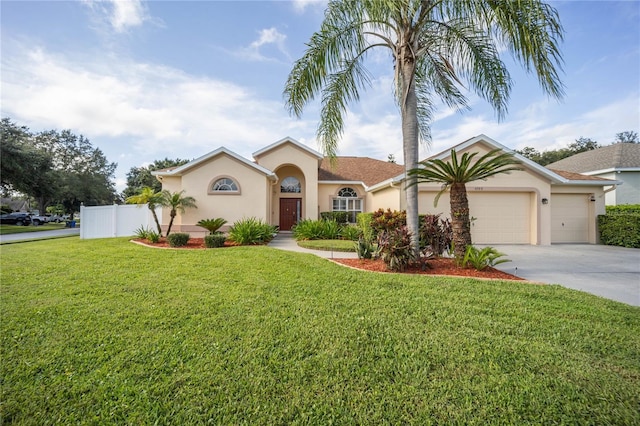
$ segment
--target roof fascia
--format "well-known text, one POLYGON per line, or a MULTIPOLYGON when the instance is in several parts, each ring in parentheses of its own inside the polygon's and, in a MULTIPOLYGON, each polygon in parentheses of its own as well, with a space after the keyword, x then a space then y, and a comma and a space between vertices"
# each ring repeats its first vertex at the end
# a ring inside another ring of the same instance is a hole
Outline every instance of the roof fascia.
POLYGON ((167 172, 153 172, 150 174, 157 176, 182 176, 186 171, 220 155, 225 154, 268 177, 272 180, 277 179, 276 173, 264 167, 252 162, 236 153, 224 147, 221 147, 175 169, 167 172))
POLYGON ((325 157, 317 151, 303 144, 292 138, 288 136, 284 138, 271 144, 266 147, 259 150, 253 153, 252 155, 254 159, 286 143, 291 143, 295 146, 299 148, 320 160, 321 160, 325 157))
POLYGON ((640 171, 640 167, 627 167, 625 168, 611 168, 592 171, 584 172, 580 173, 589 176, 607 173, 620 172, 638 172, 640 171))
POLYGON ((319 179, 318 184, 330 184, 351 185, 360 185, 364 187, 365 191, 368 191, 368 186, 362 181, 350 181, 342 180, 344 181, 334 180, 320 180, 319 179))

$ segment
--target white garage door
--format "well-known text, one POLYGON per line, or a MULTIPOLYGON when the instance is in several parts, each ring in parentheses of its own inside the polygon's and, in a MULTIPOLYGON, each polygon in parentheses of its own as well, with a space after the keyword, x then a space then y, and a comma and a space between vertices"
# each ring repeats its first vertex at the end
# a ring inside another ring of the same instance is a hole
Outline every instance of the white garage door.
POLYGON ((552 194, 550 202, 551 210, 551 243, 587 243, 589 240, 589 198, 587 194, 552 194))
POLYGON ((476 219, 472 221, 472 239, 474 244, 531 244, 531 238, 531 197, 529 193, 481 192, 468 192, 470 215, 476 219))

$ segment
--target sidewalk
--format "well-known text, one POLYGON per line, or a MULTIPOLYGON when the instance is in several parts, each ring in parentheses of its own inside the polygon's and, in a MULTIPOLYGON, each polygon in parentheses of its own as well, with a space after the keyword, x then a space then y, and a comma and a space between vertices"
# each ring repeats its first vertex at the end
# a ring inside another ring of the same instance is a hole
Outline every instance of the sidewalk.
POLYGON ((281 231, 277 235, 268 245, 270 247, 283 250, 304 253, 314 254, 320 257, 333 259, 334 258, 349 258, 358 259, 358 255, 354 252, 326 251, 320 250, 313 250, 300 247, 295 240, 290 232, 281 231))
POLYGON ((41 231, 21 233, 0 235, 0 243, 14 242, 19 241, 28 241, 63 237, 68 236, 79 236, 80 232, 80 227, 75 228, 66 228, 57 230, 41 231))

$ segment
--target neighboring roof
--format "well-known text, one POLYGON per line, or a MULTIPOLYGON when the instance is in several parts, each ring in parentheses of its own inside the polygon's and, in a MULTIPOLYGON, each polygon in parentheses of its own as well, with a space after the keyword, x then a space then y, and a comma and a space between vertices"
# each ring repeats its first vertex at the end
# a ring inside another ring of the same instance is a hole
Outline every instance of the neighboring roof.
POLYGON ((640 144, 630 143, 617 143, 612 145, 576 154, 572 156, 547 165, 547 167, 557 170, 562 170, 581 173, 610 170, 629 169, 640 169, 640 144))
POLYGON ((181 166, 157 171, 152 171, 151 174, 157 176, 182 176, 182 174, 192 168, 200 165, 219 155, 225 154, 267 176, 272 179, 276 179, 275 173, 255 163, 250 161, 236 153, 224 147, 221 147, 213 151, 189 162, 181 166))
POLYGON ((549 169, 559 175, 571 181, 602 181, 613 182, 609 179, 603 178, 595 176, 591 176, 574 172, 568 172, 568 171, 549 169))
POLYGON ((336 157, 334 168, 328 158, 323 159, 319 169, 318 178, 319 181, 353 182, 363 182, 366 188, 394 177, 404 172, 404 166, 386 161, 378 160, 367 157, 336 157))
POLYGON ((257 151, 252 154, 254 158, 256 158, 280 146, 288 143, 292 144, 313 156, 315 156, 319 160, 323 158, 323 155, 309 147, 301 143, 290 137, 286 137, 268 146, 257 151))

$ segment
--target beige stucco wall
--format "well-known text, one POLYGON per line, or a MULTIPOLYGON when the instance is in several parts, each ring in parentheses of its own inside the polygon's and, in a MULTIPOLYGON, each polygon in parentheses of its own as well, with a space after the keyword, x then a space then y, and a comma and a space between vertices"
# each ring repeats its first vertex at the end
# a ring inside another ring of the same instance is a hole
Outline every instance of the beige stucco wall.
POLYGON ((367 194, 362 184, 343 184, 325 183, 318 185, 318 213, 332 211, 333 205, 333 199, 337 196, 338 192, 341 188, 349 187, 355 190, 359 198, 363 198, 363 207, 362 205, 363 212, 371 211, 369 207, 371 201, 370 194, 367 194))
POLYGON ((278 177, 278 184, 269 192, 271 199, 271 207, 269 219, 273 225, 277 225, 279 221, 279 201, 280 197, 295 197, 295 194, 281 194, 279 182, 288 176, 296 176, 303 184, 302 193, 301 193, 303 201, 302 208, 302 218, 318 219, 318 158, 292 143, 286 142, 274 148, 255 157, 256 162, 262 166, 275 172, 278 177))
POLYGON ((405 195, 401 188, 403 184, 397 184, 392 187, 390 186, 369 194, 370 196, 370 200, 369 207, 367 211, 372 212, 381 209, 402 210, 401 206, 404 201, 400 199, 405 195))
MULTIPOLYGON (((186 190, 185 194, 196 198, 197 209, 187 209, 184 214, 179 214, 175 218, 172 230, 191 233, 194 237, 204 235, 206 231, 194 225, 200 220, 220 217, 227 220, 227 227, 241 219, 249 217, 255 217, 268 222, 269 201, 269 181, 264 174, 223 153, 203 164, 188 171, 183 177, 163 177, 163 188, 172 191, 186 190), (216 180, 223 177, 230 177, 237 183, 240 189, 239 193, 231 193, 213 194, 208 190, 216 180)), ((165 209, 163 213, 163 224, 167 225, 169 221, 169 210, 165 209)))

